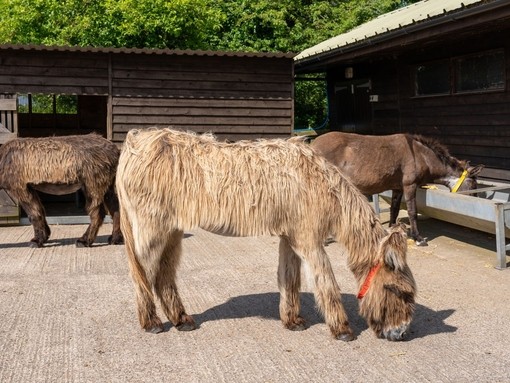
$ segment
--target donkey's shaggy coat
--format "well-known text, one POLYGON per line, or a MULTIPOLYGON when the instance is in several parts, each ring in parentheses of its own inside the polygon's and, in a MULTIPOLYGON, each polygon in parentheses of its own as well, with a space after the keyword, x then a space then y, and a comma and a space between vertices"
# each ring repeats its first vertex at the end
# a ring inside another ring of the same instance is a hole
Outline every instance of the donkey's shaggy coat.
POLYGON ((68 194, 81 189, 85 195, 86 206, 91 222, 83 236, 77 240, 76 246, 91 246, 104 219, 107 208, 113 219, 113 233, 108 242, 116 244, 124 242, 120 230, 118 200, 114 190, 114 183, 119 154, 119 150, 116 145, 96 134, 89 135, 39 138, 20 138, 9 141, 0 147, 0 188, 5 189, 21 206, 27 214, 34 229, 34 237, 31 241, 31 245, 41 247, 48 239, 51 232, 46 220, 44 208, 38 195, 37 191, 58 195, 68 194))
POLYGON ((196 327, 192 317, 187 315, 178 293, 175 278, 181 252, 183 231, 196 227, 220 234, 236 236, 280 235, 278 282, 281 295, 280 314, 285 327, 294 330, 304 329, 304 321, 299 315, 300 266, 302 261, 308 264, 314 281, 316 302, 335 338, 349 341, 355 338, 340 300, 340 291, 323 244, 331 233, 348 250, 350 267, 360 285, 375 266, 380 266, 361 302, 360 311, 377 335, 392 340, 401 339, 409 326, 414 308, 415 282, 406 261, 406 236, 399 227, 388 234, 382 226, 367 201, 336 168, 299 140, 242 141, 237 143, 219 143, 210 135, 198 135, 165 129, 159 130, 131 130, 127 136, 119 161, 117 185, 121 210, 121 227, 124 234, 131 273, 137 294, 138 315, 142 327, 148 331, 159 332, 164 329, 156 311, 154 292, 158 296, 166 316, 179 330, 190 330, 196 327))

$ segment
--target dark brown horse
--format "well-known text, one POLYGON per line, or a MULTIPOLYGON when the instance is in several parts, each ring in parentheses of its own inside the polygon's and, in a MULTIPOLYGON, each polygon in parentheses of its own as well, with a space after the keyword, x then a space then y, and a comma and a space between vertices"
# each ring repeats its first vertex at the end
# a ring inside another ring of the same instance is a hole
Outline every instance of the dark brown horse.
POLYGON ((75 242, 78 247, 91 246, 104 219, 107 208, 113 219, 113 231, 108 243, 119 244, 124 242, 120 229, 118 200, 114 188, 116 169, 120 152, 115 144, 96 134, 76 136, 35 138, 22 138, 11 140, 0 147, 0 189, 5 189, 9 195, 17 201, 27 214, 34 229, 34 237, 31 241, 32 246, 42 247, 52 233, 47 223, 45 211, 37 191, 55 195, 69 194, 81 189, 85 196, 86 208, 91 220, 86 232, 75 242))
POLYGON ((339 132, 329 132, 318 137, 312 143, 313 148, 342 170, 345 174, 363 194, 370 195, 392 189, 392 198, 390 212, 390 225, 395 224, 400 208, 401 201, 403 195, 407 205, 410 224, 410 235, 415 240, 417 245, 427 246, 426 240, 420 236, 417 225, 416 191, 419 186, 432 182, 445 185, 452 191, 470 190, 477 187, 476 177, 483 167, 483 164, 472 168, 467 161, 459 160, 451 156, 446 148, 435 140, 416 135, 404 134, 397 134, 385 136, 370 136, 339 132))

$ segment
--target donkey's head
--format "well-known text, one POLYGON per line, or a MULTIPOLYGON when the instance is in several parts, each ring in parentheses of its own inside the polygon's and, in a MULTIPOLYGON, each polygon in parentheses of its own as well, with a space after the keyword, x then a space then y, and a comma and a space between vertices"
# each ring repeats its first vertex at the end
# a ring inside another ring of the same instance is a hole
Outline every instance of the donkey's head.
POLYGON ((373 268, 362 285, 358 297, 360 301, 360 313, 366 320, 378 337, 387 339, 392 341, 403 340, 409 327, 415 307, 416 284, 406 261, 407 239, 404 228, 398 225, 391 229, 389 234, 382 239, 379 250, 380 263, 373 268))
POLYGON ((459 161, 461 168, 461 173, 453 185, 449 188, 453 192, 469 190, 477 189, 477 177, 483 168, 483 165, 471 166, 468 161, 459 161))

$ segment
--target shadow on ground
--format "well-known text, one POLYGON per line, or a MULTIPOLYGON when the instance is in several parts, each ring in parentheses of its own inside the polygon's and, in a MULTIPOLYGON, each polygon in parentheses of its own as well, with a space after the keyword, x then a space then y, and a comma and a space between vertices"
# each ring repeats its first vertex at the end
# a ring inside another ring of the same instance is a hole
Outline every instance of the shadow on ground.
MULTIPOLYGON (((202 313, 193 315, 198 326, 207 322, 226 319, 238 319, 254 317, 261 317, 265 319, 279 320, 279 293, 264 293, 245 295, 232 298, 224 303, 211 308, 202 313)), ((454 309, 435 311, 422 305, 417 305, 409 335, 407 339, 411 340, 437 334, 456 332, 457 328, 446 324, 445 320, 454 313, 454 309)), ((342 294, 342 302, 349 318, 350 324, 355 334, 359 335, 368 329, 366 322, 358 313, 358 300, 354 294, 342 294)), ((314 298, 312 293, 301 293, 301 315, 306 321, 308 327, 324 323, 322 316, 316 311, 314 298)), ((165 331, 170 330, 171 324, 167 322, 165 326, 165 331)))

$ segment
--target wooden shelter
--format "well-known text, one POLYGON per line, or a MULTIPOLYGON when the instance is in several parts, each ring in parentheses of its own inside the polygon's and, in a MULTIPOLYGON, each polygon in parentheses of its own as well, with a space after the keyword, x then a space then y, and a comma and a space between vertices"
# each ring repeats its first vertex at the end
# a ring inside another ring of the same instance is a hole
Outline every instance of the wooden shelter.
POLYGON ((210 131, 222 138, 232 140, 263 137, 288 137, 293 127, 293 62, 291 54, 140 49, 92 48, 0 45, 0 113, 1 117, 0 142, 15 136, 40 136, 78 134, 95 131, 120 144, 130 128, 157 126, 180 128, 200 132, 210 131), (52 113, 37 113, 35 100, 39 95, 52 97, 57 103, 52 113), (76 100, 74 112, 58 112, 59 96, 74 96, 76 100))
POLYGON ((346 33, 332 38, 302 52, 295 57, 295 71, 297 76, 307 73, 326 73, 329 104, 329 129, 377 135, 405 132, 434 136, 447 146, 455 157, 469 160, 473 163, 486 165, 483 177, 506 181, 510 180, 510 38, 510 2, 506 0, 425 0, 381 16, 346 33))

